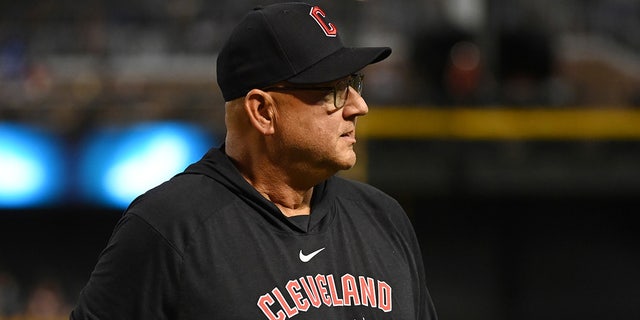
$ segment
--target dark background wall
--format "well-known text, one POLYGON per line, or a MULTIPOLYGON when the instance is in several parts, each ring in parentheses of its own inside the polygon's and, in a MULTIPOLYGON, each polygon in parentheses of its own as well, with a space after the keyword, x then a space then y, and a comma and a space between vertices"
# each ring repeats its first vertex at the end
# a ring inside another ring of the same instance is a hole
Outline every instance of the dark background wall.
POLYGON ((380 140, 370 143, 369 174, 370 182, 394 194, 402 203, 412 219, 422 246, 432 294, 443 319, 632 319, 639 316, 640 276, 636 271, 640 268, 640 230, 635 222, 640 200, 638 173, 638 141, 522 141, 380 140))
MULTIPOLYGON (((600 142, 607 154, 601 161, 568 155, 572 150, 580 150, 583 142, 522 142, 521 150, 540 149, 557 150, 565 155, 566 162, 557 161, 557 154, 536 152, 540 160, 530 160, 519 168, 505 168, 500 160, 502 152, 513 147, 511 142, 490 142, 415 140, 378 140, 368 142, 368 170, 370 183, 390 193, 401 202, 413 222, 422 247, 431 292, 442 319, 505 319, 634 319, 640 316, 639 296, 640 242, 636 220, 639 195, 636 181, 621 179, 619 184, 606 174, 586 174, 593 171, 606 170, 608 165, 621 157, 629 157, 628 148, 638 148, 638 142, 600 142), (535 169, 542 163, 553 163, 555 172, 566 186, 584 184, 582 189, 563 188, 552 174, 541 178, 535 169), (473 181, 487 175, 503 175, 489 187, 473 181), (439 175, 457 177, 438 180, 439 175)), ((22 285, 23 293, 44 280, 54 280, 60 284, 71 304, 87 279, 121 212, 95 207, 71 206, 58 208, 0 212, 0 268, 13 274, 22 285)))

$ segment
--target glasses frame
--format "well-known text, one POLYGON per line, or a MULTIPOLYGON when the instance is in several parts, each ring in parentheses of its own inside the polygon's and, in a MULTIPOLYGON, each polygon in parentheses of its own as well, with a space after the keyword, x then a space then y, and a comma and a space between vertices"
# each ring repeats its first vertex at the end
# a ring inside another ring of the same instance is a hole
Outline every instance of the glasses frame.
POLYGON ((357 73, 351 75, 347 78, 337 82, 332 86, 306 86, 284 85, 279 85, 266 87, 260 90, 267 91, 294 91, 298 90, 302 91, 306 90, 315 91, 331 91, 333 94, 333 103, 336 110, 342 109, 345 106, 349 96, 349 87, 353 88, 360 96, 363 89, 364 74, 357 73), (339 96, 338 95, 339 92, 344 94, 344 98, 339 106, 338 100, 339 96))

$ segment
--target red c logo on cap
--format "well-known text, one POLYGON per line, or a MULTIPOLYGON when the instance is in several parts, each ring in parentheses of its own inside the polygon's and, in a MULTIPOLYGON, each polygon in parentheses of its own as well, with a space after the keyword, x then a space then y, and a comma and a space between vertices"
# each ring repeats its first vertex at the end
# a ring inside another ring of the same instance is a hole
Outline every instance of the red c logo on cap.
POLYGON ((325 12, 318 6, 313 6, 315 7, 312 7, 309 13, 312 18, 319 24, 326 36, 332 37, 336 37, 337 35, 337 28, 331 23, 326 23, 323 19, 327 17, 326 16, 325 12))

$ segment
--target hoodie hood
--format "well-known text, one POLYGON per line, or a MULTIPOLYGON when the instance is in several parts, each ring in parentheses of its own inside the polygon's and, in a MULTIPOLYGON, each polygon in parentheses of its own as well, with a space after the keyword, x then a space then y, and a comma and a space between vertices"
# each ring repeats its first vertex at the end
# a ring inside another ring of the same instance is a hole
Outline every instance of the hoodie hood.
POLYGON ((205 154, 201 160, 187 167, 183 174, 197 174, 206 176, 221 184, 231 192, 237 195, 240 199, 253 208, 270 224, 279 229, 301 233, 314 233, 321 232, 331 219, 335 210, 334 205, 333 196, 329 191, 328 185, 332 182, 333 178, 324 181, 314 187, 311 203, 311 213, 307 230, 303 230, 290 221, 280 210, 277 206, 260 194, 240 173, 231 160, 224 152, 224 144, 219 148, 212 148, 205 154))

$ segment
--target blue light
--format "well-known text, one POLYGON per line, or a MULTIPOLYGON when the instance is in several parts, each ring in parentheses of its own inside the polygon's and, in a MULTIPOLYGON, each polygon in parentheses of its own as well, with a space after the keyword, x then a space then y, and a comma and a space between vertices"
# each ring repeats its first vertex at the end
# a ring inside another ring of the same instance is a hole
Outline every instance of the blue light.
POLYGON ((81 161, 81 190, 83 197, 94 203, 119 208, 124 208, 137 196, 169 179, 174 175, 184 170, 189 164, 199 160, 213 144, 211 138, 202 130, 195 126, 183 123, 169 122, 147 123, 125 128, 111 128, 102 130, 93 134, 87 142, 85 152, 81 161))
POLYGON ((37 128, 24 125, 5 123, 0 123, 0 208, 17 208, 34 207, 52 204, 59 200, 66 187, 63 178, 63 154, 59 142, 49 133, 37 128))

